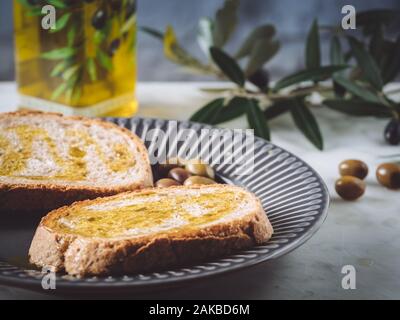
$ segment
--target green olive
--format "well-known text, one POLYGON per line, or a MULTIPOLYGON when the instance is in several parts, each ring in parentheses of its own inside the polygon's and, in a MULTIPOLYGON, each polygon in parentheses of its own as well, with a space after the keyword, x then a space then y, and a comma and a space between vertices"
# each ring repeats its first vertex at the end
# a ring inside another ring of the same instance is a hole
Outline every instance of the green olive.
POLYGON ((201 185, 213 184, 217 183, 213 180, 209 178, 201 176, 192 176, 185 180, 184 184, 185 186, 196 185, 201 185))
POLYGON ((170 170, 168 174, 168 177, 177 181, 180 183, 182 183, 187 179, 190 177, 190 173, 184 169, 182 168, 175 168, 171 170, 170 170))
POLYGON ((384 163, 380 165, 379 165, 376 172, 376 176, 379 183, 388 188, 393 190, 400 189, 400 165, 395 163, 384 163))
POLYGON ((353 176, 358 178, 362 180, 368 175, 368 167, 364 162, 359 160, 350 159, 344 161, 340 163, 339 167, 339 171, 341 176, 353 176))
POLYGON ((172 186, 176 186, 181 185, 178 181, 168 178, 164 178, 159 180, 155 183, 156 188, 157 187, 159 187, 163 188, 172 186))
POLYGON ((189 161, 185 166, 185 169, 193 175, 207 177, 213 179, 215 178, 215 174, 213 169, 209 166, 206 164, 198 162, 193 161, 189 161))
POLYGON ((350 201, 355 200, 359 198, 364 194, 366 187, 366 185, 364 181, 356 177, 350 176, 343 176, 337 180, 335 185, 335 189, 339 196, 345 200, 349 200, 350 201))

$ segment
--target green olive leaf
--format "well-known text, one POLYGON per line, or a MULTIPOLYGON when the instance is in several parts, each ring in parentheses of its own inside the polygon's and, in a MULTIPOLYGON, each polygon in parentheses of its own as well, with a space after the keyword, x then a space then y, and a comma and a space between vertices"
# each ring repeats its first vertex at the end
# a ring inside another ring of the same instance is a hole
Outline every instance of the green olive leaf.
POLYGON ((241 97, 234 97, 222 108, 219 111, 217 115, 213 124, 217 124, 229 121, 241 116, 246 113, 246 109, 247 101, 248 99, 241 97))
POLYGON ((122 27, 120 31, 122 34, 126 33, 130 31, 134 28, 136 21, 136 15, 132 15, 122 26, 122 27))
POLYGON ((67 60, 63 60, 55 65, 55 66, 52 70, 50 74, 51 77, 56 77, 60 76, 65 69, 69 66, 69 61, 67 60))
POLYGON ((382 103, 382 102, 378 95, 373 92, 370 90, 358 84, 354 81, 351 81, 339 75, 334 75, 334 80, 343 87, 349 92, 358 97, 366 101, 373 103, 378 103, 376 104, 382 103))
POLYGON ((212 58, 215 63, 224 74, 229 79, 241 87, 243 87, 245 82, 245 78, 243 72, 235 60, 230 56, 220 49, 216 47, 210 47, 210 54, 212 58))
POLYGON ((315 19, 309 31, 307 38, 306 47, 306 51, 305 55, 306 59, 305 64, 307 69, 315 69, 320 67, 321 65, 321 58, 320 39, 319 32, 318 21, 315 19))
POLYGON ((258 27, 252 31, 248 37, 246 39, 238 51, 234 56, 236 59, 240 59, 250 54, 251 53, 254 46, 259 40, 272 40, 276 32, 275 28, 273 25, 267 24, 258 27))
POLYGON ((55 28, 54 29, 50 29, 50 33, 55 33, 60 31, 64 29, 68 23, 69 20, 72 14, 73 13, 66 13, 56 20, 55 28))
POLYGON ((50 4, 59 9, 65 9, 67 7, 66 3, 62 0, 47 0, 47 3, 50 4))
POLYGON ((284 99, 275 102, 271 105, 266 108, 264 112, 264 115, 266 119, 271 120, 289 111, 293 105, 293 99, 284 99))
POLYGON ((86 64, 87 71, 92 82, 96 81, 97 79, 97 70, 95 60, 94 58, 88 58, 86 64))
POLYGON ((345 65, 340 65, 338 66, 326 66, 310 70, 304 70, 291 75, 284 78, 278 81, 275 86, 273 90, 277 91, 292 85, 300 83, 306 81, 314 81, 318 79, 326 79, 332 76, 335 72, 341 71, 349 67, 345 65))
POLYGON ((298 128, 310 142, 314 144, 319 150, 323 150, 323 139, 317 122, 314 116, 305 104, 303 99, 295 99, 293 105, 290 109, 292 117, 295 123, 298 128))
POLYGON ((54 90, 51 96, 51 100, 57 100, 61 95, 62 94, 66 91, 68 87, 67 82, 63 82, 54 90))
POLYGON ((385 105, 373 103, 357 100, 331 99, 323 100, 323 105, 324 105, 333 110, 344 113, 348 115, 357 116, 371 116, 383 118, 390 118, 392 115, 391 111, 385 105))
POLYGON ((112 69, 112 61, 110 57, 110 56, 100 49, 98 49, 97 52, 96 56, 97 60, 103 68, 109 71, 112 69))
POLYGON ((144 26, 142 26, 138 29, 149 35, 160 40, 163 40, 164 36, 163 32, 160 31, 153 28, 148 27, 144 26))
POLYGON ((344 56, 339 38, 336 35, 332 37, 330 45, 330 59, 331 65, 345 65, 346 63, 345 57, 344 56))
POLYGON ((354 56, 357 61, 358 65, 361 69, 366 80, 373 86, 378 90, 382 90, 383 85, 383 81, 380 72, 379 68, 375 61, 369 53, 370 52, 366 51, 362 43, 357 40, 356 38, 349 36, 348 39, 351 48, 354 56))
POLYGON ((76 48, 66 47, 62 47, 64 48, 60 48, 49 51, 41 54, 41 56, 43 59, 52 60, 56 60, 65 59, 69 58, 73 56, 77 53, 77 49, 76 48))
POLYGON ((74 24, 68 31, 67 35, 67 39, 68 47, 73 47, 74 45, 75 40, 77 32, 77 26, 74 24))
POLYGON ((223 108, 224 104, 224 98, 219 98, 212 101, 201 108, 195 113, 191 116, 190 121, 192 121, 204 123, 215 124, 216 119, 221 109, 223 108))
POLYGON ((246 76, 250 76, 256 72, 259 69, 267 62, 276 55, 279 50, 280 46, 279 40, 272 41, 268 39, 261 39, 256 42, 253 46, 245 72, 246 76))
POLYGON ((361 27, 379 24, 389 25, 391 23, 397 18, 400 18, 400 12, 399 10, 387 9, 374 9, 372 10, 368 10, 360 12, 356 14, 356 18, 357 26, 361 27))
POLYGON ((76 64, 66 69, 62 74, 62 78, 67 81, 79 71, 80 67, 80 65, 76 64))
POLYGON ((254 129, 255 135, 262 138, 266 140, 270 140, 270 130, 267 122, 259 105, 257 100, 251 99, 246 99, 246 108, 247 120, 250 128, 254 129))
POLYGON ((237 11, 239 4, 239 0, 225 0, 223 7, 218 10, 215 17, 214 21, 213 36, 213 45, 220 48, 224 46, 224 44, 228 41, 236 26, 237 22, 237 11))
POLYGON ((213 38, 213 31, 214 25, 212 20, 208 18, 201 18, 199 21, 198 27, 197 40, 199 46, 206 55, 208 58, 209 56, 209 48, 214 45, 213 38))
POLYGON ((208 73, 209 71, 208 67, 203 65, 202 63, 191 55, 184 49, 180 45, 177 40, 175 33, 172 27, 168 26, 164 35, 163 43, 164 45, 164 54, 170 61, 174 62, 194 71, 202 73, 208 73))
POLYGON ((382 73, 383 81, 385 84, 394 80, 399 73, 400 71, 400 37, 399 35, 391 50, 387 50, 387 52, 384 56, 384 58, 382 62, 382 73))

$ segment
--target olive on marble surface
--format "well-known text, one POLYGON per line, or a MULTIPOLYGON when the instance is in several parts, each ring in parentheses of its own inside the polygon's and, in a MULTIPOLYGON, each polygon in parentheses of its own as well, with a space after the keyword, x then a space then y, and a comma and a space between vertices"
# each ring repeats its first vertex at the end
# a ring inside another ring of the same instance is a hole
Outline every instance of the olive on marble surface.
POLYGON ((395 190, 400 189, 400 164, 392 163, 384 163, 380 165, 379 165, 376 171, 376 176, 379 183, 384 186, 390 189, 395 190))
POLYGON ((339 171, 341 176, 353 176, 358 178, 362 180, 368 175, 368 166, 362 161, 353 159, 349 159, 349 160, 342 161, 339 165, 339 171))
POLYGON ((335 189, 339 196, 345 200, 351 201, 355 200, 359 198, 364 194, 366 187, 366 185, 364 181, 356 177, 352 176, 343 176, 337 180, 335 184, 335 189))

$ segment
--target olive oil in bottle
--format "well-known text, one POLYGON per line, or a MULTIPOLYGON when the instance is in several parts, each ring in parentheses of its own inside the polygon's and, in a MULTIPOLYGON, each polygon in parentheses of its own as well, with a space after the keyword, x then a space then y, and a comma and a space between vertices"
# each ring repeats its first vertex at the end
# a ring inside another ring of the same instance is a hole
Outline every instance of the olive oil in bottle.
POLYGON ((59 0, 55 1, 33 0, 14 0, 14 11, 16 58, 16 73, 19 93, 21 98, 20 107, 25 108, 89 116, 131 116, 137 111, 137 102, 134 95, 136 82, 136 0, 59 0), (51 26, 45 27, 50 22, 51 26))

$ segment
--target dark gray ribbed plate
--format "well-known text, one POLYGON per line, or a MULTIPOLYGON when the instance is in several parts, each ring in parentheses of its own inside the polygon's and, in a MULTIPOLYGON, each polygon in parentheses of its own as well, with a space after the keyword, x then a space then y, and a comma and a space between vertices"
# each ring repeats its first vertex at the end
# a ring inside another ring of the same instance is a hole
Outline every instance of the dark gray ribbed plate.
MULTIPOLYGON (((61 275, 57 276, 57 292, 91 291, 132 290, 139 290, 149 289, 160 286, 170 286, 186 281, 224 273, 253 265, 274 258, 284 255, 302 244, 312 236, 319 228, 326 217, 329 199, 326 187, 317 173, 305 163, 290 153, 262 139, 255 138, 254 157, 254 170, 252 174, 247 176, 232 176, 235 165, 220 164, 214 167, 219 177, 226 182, 241 185, 258 196, 274 228, 275 233, 270 241, 266 244, 238 252, 232 255, 195 265, 178 268, 155 273, 103 278, 97 277, 80 279, 61 275)), ((16 286, 40 290, 43 275, 38 271, 23 266, 16 257, 26 256, 35 226, 15 228, 0 227, 0 282, 16 286)), ((148 131, 155 128, 166 129, 169 121, 154 119, 131 118, 133 119, 108 119, 119 125, 130 129, 143 139, 148 131)), ((178 130, 191 128, 197 131, 211 127, 197 123, 183 122, 177 121, 178 130)), ((150 150, 152 142, 146 141, 146 146, 150 150)), ((178 153, 183 144, 177 143, 178 153)), ((224 147, 221 143, 218 147, 224 147)))

